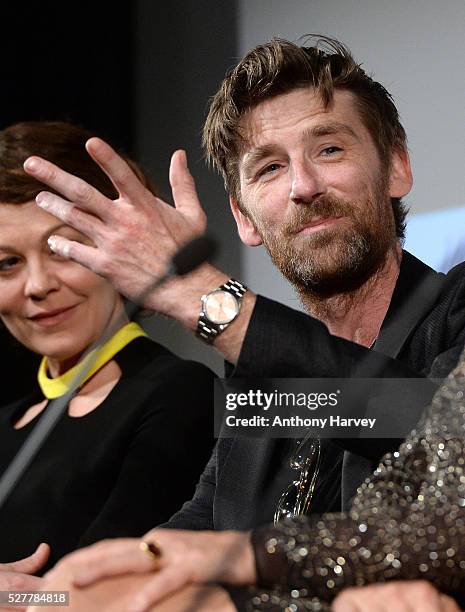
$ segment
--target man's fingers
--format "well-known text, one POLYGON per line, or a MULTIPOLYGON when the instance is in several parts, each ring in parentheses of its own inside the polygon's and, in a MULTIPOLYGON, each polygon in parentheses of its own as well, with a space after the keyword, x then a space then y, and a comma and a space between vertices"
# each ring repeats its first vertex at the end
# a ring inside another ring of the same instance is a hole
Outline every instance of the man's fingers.
POLYGON ((72 241, 60 236, 53 235, 48 238, 48 245, 53 252, 65 258, 75 261, 99 274, 103 274, 106 268, 105 263, 102 259, 102 255, 97 248, 74 241, 72 241))
POLYGON ((192 221, 196 226, 200 226, 198 231, 204 231, 206 223, 206 218, 198 197, 194 180, 188 168, 186 154, 184 150, 178 150, 172 155, 170 167, 169 178, 174 202, 177 210, 183 214, 183 216, 192 221))
POLYGON ((46 562, 50 554, 50 549, 49 544, 41 543, 33 554, 26 558, 13 562, 4 564, 0 564, 0 570, 7 570, 27 574, 33 574, 40 570, 46 562))
POLYGON ((134 204, 138 203, 142 203, 147 196, 147 190, 134 173, 124 159, 113 150, 111 146, 99 138, 93 137, 87 141, 86 148, 89 154, 107 175, 120 195, 125 196, 127 200, 134 204))
POLYGON ((38 206, 92 239, 97 242, 103 224, 101 220, 88 212, 82 210, 68 201, 54 194, 47 192, 40 192, 36 198, 36 202, 38 206))
POLYGON ((93 187, 81 179, 71 174, 66 172, 57 166, 37 156, 27 158, 24 164, 24 170, 36 179, 52 188, 62 195, 68 200, 78 204, 80 208, 88 210, 97 216, 104 215, 108 207, 106 204, 109 200, 93 187))
POLYGON ((144 612, 149 609, 152 605, 160 601, 164 598, 187 584, 188 582, 179 567, 172 566, 168 568, 160 570, 138 593, 129 606, 128 612, 144 612))

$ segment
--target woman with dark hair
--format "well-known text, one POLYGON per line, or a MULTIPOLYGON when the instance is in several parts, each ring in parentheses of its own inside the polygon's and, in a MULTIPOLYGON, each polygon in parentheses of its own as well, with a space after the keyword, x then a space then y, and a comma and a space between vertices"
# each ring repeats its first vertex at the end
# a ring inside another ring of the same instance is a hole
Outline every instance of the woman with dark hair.
MULTIPOLYGON (((212 373, 201 364, 185 361, 149 339, 141 327, 126 318, 123 300, 109 282, 78 264, 62 259, 50 250, 46 241, 51 232, 84 242, 87 238, 37 207, 34 200, 44 186, 22 171, 25 158, 36 154, 52 160, 110 197, 117 197, 111 181, 86 153, 85 144, 91 134, 77 126, 61 122, 32 122, 16 124, 0 132, 0 319, 18 342, 43 357, 39 369, 37 390, 0 410, 0 472, 4 471, 47 408, 49 401, 66 393, 80 357, 111 324, 117 328, 70 403, 67 410, 0 512, 0 559, 5 562, 30 556, 42 541, 50 545, 49 567, 69 551, 103 538, 143 534, 148 528, 169 518, 192 493, 196 482, 210 455, 213 443, 212 412, 212 373)), ((0 568, 16 571, 43 564, 48 550, 42 545, 33 562, 0 568)), ((127 160, 147 188, 154 191, 149 181, 132 161, 127 160)))

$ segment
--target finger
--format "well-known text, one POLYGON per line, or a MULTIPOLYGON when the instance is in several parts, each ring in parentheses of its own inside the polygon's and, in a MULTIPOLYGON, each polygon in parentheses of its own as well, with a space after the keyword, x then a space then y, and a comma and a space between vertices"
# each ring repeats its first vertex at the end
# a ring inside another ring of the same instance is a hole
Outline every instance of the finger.
POLYGON ((45 211, 53 215, 84 234, 96 242, 101 234, 101 230, 104 226, 101 220, 88 212, 82 210, 68 201, 56 195, 49 192, 42 192, 37 195, 36 200, 37 205, 45 211))
POLYGON ((172 156, 171 160, 169 178, 174 202, 177 210, 182 213, 184 217, 196 223, 204 220, 205 216, 198 197, 194 180, 188 168, 186 153, 182 150, 177 150, 172 156))
POLYGON ((53 252, 63 257, 74 261, 93 271, 98 274, 104 275, 106 268, 106 259, 97 248, 67 239, 61 236, 51 235, 47 241, 50 248, 53 252))
POLYGON ((24 170, 33 177, 49 186, 65 197, 69 201, 79 204, 80 208, 90 211, 97 216, 105 215, 105 211, 109 208, 106 204, 109 200, 96 189, 81 179, 63 170, 57 166, 37 156, 33 156, 28 158, 24 163, 24 170))
POLYGON ((32 575, 13 571, 9 571, 0 573, 0 579, 1 591, 18 591, 39 590, 43 585, 43 579, 32 575))
POLYGON ((395 609, 398 612, 410 612, 410 608, 405 606, 401 598, 396 597, 395 603, 388 595, 382 593, 386 587, 383 585, 371 585, 363 587, 354 587, 346 589, 336 598, 331 608, 332 612, 390 612, 395 609))
POLYGON ((50 549, 49 545, 45 543, 41 543, 33 554, 26 558, 11 563, 3 564, 0 566, 2 570, 7 570, 27 574, 31 574, 37 572, 46 562, 50 554, 50 549))
POLYGON ((125 196, 128 201, 133 204, 143 203, 149 192, 147 190, 123 158, 115 152, 111 146, 99 138, 93 137, 87 141, 86 148, 89 154, 105 173, 109 178, 120 195, 125 196))
POLYGON ((73 574, 72 581, 75 586, 82 587, 87 586, 103 578, 118 575, 129 573, 140 573, 153 571, 155 566, 154 561, 146 554, 140 550, 137 542, 132 542, 130 545, 123 548, 119 544, 116 549, 110 545, 105 548, 100 555, 98 549, 96 554, 88 558, 79 565, 73 574))
POLYGON ((188 581, 178 566, 172 567, 160 570, 137 594, 130 604, 128 610, 130 612, 144 612, 149 609, 152 605, 158 602, 181 587, 186 585, 188 581))
POLYGON ((360 609, 352 597, 347 591, 343 591, 333 602, 331 608, 331 612, 361 612, 360 609))
POLYGON ((422 580, 418 581, 404 582, 400 583, 398 587, 402 589, 403 596, 406 602, 408 602, 409 606, 408 610, 414 612, 442 612, 442 606, 439 593, 431 583, 422 580))
POLYGON ((439 598, 441 603, 440 612, 460 612, 460 609, 455 601, 450 597, 442 594, 441 593, 439 598))

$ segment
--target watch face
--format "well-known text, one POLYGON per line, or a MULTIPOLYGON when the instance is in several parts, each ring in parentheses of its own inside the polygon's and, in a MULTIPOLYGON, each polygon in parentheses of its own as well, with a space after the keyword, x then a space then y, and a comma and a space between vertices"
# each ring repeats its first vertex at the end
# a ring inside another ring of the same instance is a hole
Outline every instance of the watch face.
POLYGON ((230 323, 237 315, 239 311, 239 304, 235 297, 229 292, 221 290, 216 290, 207 295, 204 301, 204 311, 207 318, 213 323, 220 325, 230 323))

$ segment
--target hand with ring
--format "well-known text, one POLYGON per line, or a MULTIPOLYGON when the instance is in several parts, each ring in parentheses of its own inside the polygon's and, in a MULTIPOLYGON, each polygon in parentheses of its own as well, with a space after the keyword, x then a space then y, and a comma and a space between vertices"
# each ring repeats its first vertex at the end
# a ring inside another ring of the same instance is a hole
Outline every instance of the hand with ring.
POLYGON ((130 574, 153 572, 153 577, 145 581, 131 602, 130 609, 134 612, 146 610, 152 605, 185 586, 193 584, 227 583, 234 585, 254 584, 256 578, 254 557, 249 533, 239 532, 198 532, 155 529, 144 536, 142 540, 132 539, 119 539, 103 541, 65 557, 46 577, 53 578, 53 573, 65 570, 75 587, 85 587, 105 578, 130 574))
POLYGON ((139 544, 140 550, 150 556, 151 560, 158 561, 162 555, 161 549, 157 546, 156 542, 143 540, 139 544))

